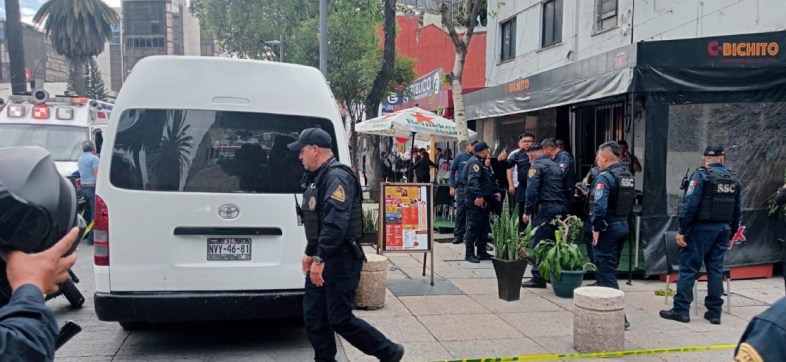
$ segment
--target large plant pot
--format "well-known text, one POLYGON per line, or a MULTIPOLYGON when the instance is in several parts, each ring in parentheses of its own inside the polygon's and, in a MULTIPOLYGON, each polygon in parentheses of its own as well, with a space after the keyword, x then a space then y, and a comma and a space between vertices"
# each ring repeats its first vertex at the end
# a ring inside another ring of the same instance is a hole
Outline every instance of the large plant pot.
POLYGON ((508 261, 495 258, 492 258, 492 263, 494 267, 498 283, 498 294, 500 299, 507 301, 514 301, 520 299, 520 295, 522 279, 527 266, 527 260, 508 261))
POLYGON ((364 231, 364 234, 361 240, 361 244, 373 245, 377 245, 378 241, 378 233, 377 229, 372 231, 364 231))
POLYGON ((569 271, 561 270, 561 279, 557 280, 556 276, 551 272, 550 278, 551 284, 556 296, 564 298, 573 298, 575 289, 581 286, 585 272, 585 271, 569 271))

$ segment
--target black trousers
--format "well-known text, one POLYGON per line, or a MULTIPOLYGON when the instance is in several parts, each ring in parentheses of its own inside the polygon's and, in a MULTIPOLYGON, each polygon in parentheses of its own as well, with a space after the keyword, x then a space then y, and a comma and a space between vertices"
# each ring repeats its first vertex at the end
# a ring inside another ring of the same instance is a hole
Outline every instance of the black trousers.
POLYGON ((465 257, 476 256, 487 256, 486 245, 488 241, 488 235, 490 228, 490 222, 491 202, 487 199, 486 207, 479 207, 474 204, 475 198, 469 198, 465 196, 464 200, 466 211, 466 238, 465 242, 466 250, 465 257))
POLYGON ((383 360, 389 358, 395 351, 395 344, 388 339, 379 331, 364 321, 355 317, 352 312, 363 260, 358 259, 352 252, 346 249, 341 249, 326 260, 323 275, 325 282, 321 288, 312 284, 307 274, 304 301, 304 317, 307 335, 315 351, 315 361, 322 362, 334 362, 337 350, 334 332, 337 333, 361 351, 383 360))

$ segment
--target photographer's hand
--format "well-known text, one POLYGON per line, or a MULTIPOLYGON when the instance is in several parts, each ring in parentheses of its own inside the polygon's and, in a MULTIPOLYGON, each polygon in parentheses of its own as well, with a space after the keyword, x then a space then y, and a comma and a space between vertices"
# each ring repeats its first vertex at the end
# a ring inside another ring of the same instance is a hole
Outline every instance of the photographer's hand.
POLYGON ((69 277, 67 272, 76 262, 76 253, 63 257, 78 237, 78 228, 73 228, 70 232, 49 249, 39 253, 29 254, 18 251, 12 251, 1 254, 7 265, 6 274, 13 292, 24 284, 33 284, 46 294, 52 294, 59 290, 58 284, 63 282, 69 277))

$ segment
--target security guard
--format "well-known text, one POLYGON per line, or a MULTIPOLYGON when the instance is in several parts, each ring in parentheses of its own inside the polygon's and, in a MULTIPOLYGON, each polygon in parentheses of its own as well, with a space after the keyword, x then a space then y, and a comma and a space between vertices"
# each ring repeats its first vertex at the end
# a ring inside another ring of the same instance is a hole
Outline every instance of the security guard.
POLYGON ((786 343, 782 343, 786 338, 786 298, 782 298, 769 308, 759 315, 754 318, 748 325, 735 351, 735 362, 786 361, 786 343))
POLYGON ((456 214, 454 232, 454 239, 453 244, 459 244, 464 243, 464 239, 466 231, 466 206, 464 203, 464 195, 466 183, 465 174, 466 165, 472 155, 473 147, 477 142, 460 141, 459 148, 462 148, 466 151, 456 156, 449 170, 449 179, 450 195, 455 197, 456 207, 456 214))
POLYGON ((362 236, 362 197, 360 185, 355 175, 349 167, 338 162, 333 156, 331 136, 320 128, 310 128, 303 131, 297 141, 287 145, 291 151, 299 151, 299 157, 307 171, 306 180, 307 186, 303 196, 302 215, 308 242, 302 264, 303 273, 307 274, 304 301, 304 317, 308 337, 315 351, 315 361, 334 361, 337 352, 334 332, 340 335, 358 349, 383 361, 400 361, 404 353, 403 346, 393 343, 378 331, 352 314, 352 310, 364 255, 357 242, 362 236))
MULTIPOLYGON (((564 197, 562 171, 559 165, 545 155, 542 145, 536 144, 529 149, 529 154, 532 164, 528 172, 525 211, 522 218, 523 222, 529 223, 531 219, 538 228, 533 237, 531 246, 534 250, 540 241, 554 238, 555 226, 550 223, 558 215, 566 215, 568 211, 564 197)), ((546 288, 546 281, 538 274, 537 260, 532 267, 532 278, 521 285, 525 288, 546 288)))
POLYGON ((597 267, 596 278, 598 286, 619 289, 616 274, 620 255, 629 231, 628 218, 632 210, 635 197, 634 180, 632 174, 619 164, 620 148, 616 142, 611 141, 603 144, 599 147, 596 161, 601 171, 595 182, 591 204, 592 214, 590 218, 591 222, 594 254, 595 263, 597 267))
POLYGON ((706 311, 703 317, 713 324, 720 324, 723 288, 722 279, 722 267, 726 250, 732 248, 731 236, 735 234, 739 226, 741 212, 740 199, 741 185, 734 175, 724 167, 725 155, 723 146, 710 144, 704 151, 704 166, 699 168, 692 174, 686 191, 680 216, 680 224, 676 242, 681 247, 679 275, 673 309, 660 311, 660 317, 686 323, 690 322, 689 313, 690 305, 694 297, 692 293, 696 275, 704 262, 707 270, 708 286, 708 294, 705 300, 706 311))
POLYGON ((501 197, 496 188, 496 184, 489 170, 485 165, 485 160, 489 155, 489 147, 485 142, 481 141, 474 145, 474 154, 467 164, 465 172, 466 176, 465 206, 467 210, 466 250, 465 259, 472 263, 477 263, 481 260, 490 260, 491 258, 486 249, 486 245, 490 226, 490 211, 494 202, 499 202, 501 197))
POLYGON ((572 156, 560 146, 556 139, 552 138, 549 138, 541 142, 541 144, 547 156, 557 163, 562 170, 563 174, 563 191, 567 209, 570 210, 573 201, 575 177, 575 171, 574 162, 572 156))

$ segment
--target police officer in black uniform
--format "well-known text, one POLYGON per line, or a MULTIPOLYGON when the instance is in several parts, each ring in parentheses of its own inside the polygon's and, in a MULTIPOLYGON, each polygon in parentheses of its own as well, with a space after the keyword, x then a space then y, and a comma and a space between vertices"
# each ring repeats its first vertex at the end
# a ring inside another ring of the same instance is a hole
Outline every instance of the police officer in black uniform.
POLYGON ((476 264, 481 260, 490 260, 491 258, 486 249, 486 245, 490 226, 490 212, 494 203, 501 201, 501 196, 497 191, 496 183, 490 171, 485 165, 485 160, 489 155, 489 147, 485 142, 481 141, 474 145, 474 155, 470 158, 465 170, 466 175, 465 206, 467 210, 466 251, 465 260, 476 264))
POLYGON ((759 315, 754 318, 748 325, 735 351, 735 362, 786 361, 786 319, 786 298, 782 298, 769 308, 759 315))
POLYGON ((403 346, 393 343, 373 327, 353 315, 352 311, 364 256, 358 243, 362 235, 362 196, 359 182, 350 168, 336 160, 331 149, 333 141, 327 131, 317 128, 310 128, 303 131, 297 141, 287 145, 291 151, 299 151, 299 156, 306 170, 306 189, 303 196, 302 215, 308 242, 302 264, 303 273, 307 274, 304 301, 304 317, 308 337, 315 351, 315 361, 334 361, 337 352, 334 332, 340 335, 358 349, 383 361, 400 361, 404 353, 403 346))
MULTIPOLYGON (((584 224, 583 237, 586 245, 587 253, 590 262, 594 264, 595 260, 593 244, 592 227, 591 218, 593 211, 592 209, 594 196, 594 190, 595 182, 601 171, 599 167, 595 164, 590 170, 582 181, 581 190, 585 198, 585 210, 587 217, 584 224)), ((598 284, 596 282, 590 285, 593 286, 598 284)))
MULTIPOLYGON (((514 188, 514 184, 510 183, 509 187, 512 195, 515 195, 515 201, 519 208, 518 213, 519 218, 523 217, 526 200, 527 174, 531 166, 531 162, 527 152, 535 142, 535 135, 529 132, 525 132, 519 136, 518 143, 519 149, 508 157, 507 152, 501 153, 498 159, 506 168, 510 169, 514 167, 516 168, 518 186, 514 188)), ((519 228, 522 230, 527 227, 522 221, 519 228)))
MULTIPOLYGON (((550 223, 558 215, 566 215, 568 211, 566 205, 563 187, 563 172, 559 165, 545 155, 542 145, 536 144, 530 148, 528 153, 532 162, 531 168, 527 172, 527 182, 525 212, 521 219, 527 224, 531 219, 538 228, 533 236, 531 247, 534 249, 540 241, 554 238, 555 226, 550 223)), ((537 260, 532 267, 532 278, 521 285, 525 288, 546 288, 546 281, 538 273, 537 260)))
POLYGON ((465 171, 467 163, 471 157, 474 146, 477 142, 460 141, 458 147, 466 151, 456 156, 449 170, 449 179, 450 195, 455 197, 456 207, 455 216, 454 239, 453 244, 459 244, 464 243, 466 231, 466 215, 466 206, 464 202, 465 195, 466 177, 465 171))
POLYGON ((563 174, 563 191, 567 209, 570 210, 572 205, 574 192, 575 180, 575 170, 573 158, 568 152, 561 148, 556 139, 552 138, 549 138, 542 141, 541 144, 547 156, 557 163, 562 170, 563 174))
POLYGON ((631 173, 619 164, 620 146, 614 141, 604 143, 599 147, 596 161, 601 171, 595 182, 591 204, 592 214, 590 218, 592 227, 593 246, 595 263, 597 267, 596 278, 598 286, 619 289, 616 274, 621 252, 629 232, 628 218, 632 210, 635 197, 634 179, 631 173))
POLYGON ((734 175, 725 166, 725 153, 722 146, 712 143, 704 151, 704 166, 699 168, 691 175, 684 198, 679 220, 680 224, 676 242, 681 247, 679 276, 673 309, 660 311, 660 317, 686 323, 690 322, 689 313, 690 305, 693 300, 693 288, 696 276, 703 262, 706 266, 708 282, 708 294, 705 300, 706 311, 703 317, 713 324, 720 324, 723 291, 722 274, 723 261, 726 251, 733 246, 731 239, 739 227, 741 211, 740 201, 741 185, 734 175))

